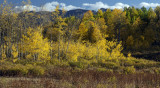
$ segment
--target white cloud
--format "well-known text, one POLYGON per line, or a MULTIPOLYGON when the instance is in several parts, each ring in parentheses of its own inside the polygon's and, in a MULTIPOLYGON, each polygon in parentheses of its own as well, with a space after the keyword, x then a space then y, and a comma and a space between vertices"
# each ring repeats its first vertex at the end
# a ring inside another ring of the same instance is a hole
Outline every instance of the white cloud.
POLYGON ((32 5, 18 6, 17 6, 13 9, 17 12, 21 12, 25 10, 30 11, 38 11, 36 12, 41 11, 54 11, 55 10, 57 5, 59 5, 60 10, 61 9, 65 8, 64 9, 68 11, 69 10, 78 9, 81 7, 77 7, 72 5, 67 5, 64 3, 60 3, 56 1, 52 1, 54 2, 50 2, 45 4, 41 7, 36 6, 32 5))
POLYGON ((75 9, 79 9, 81 7, 77 7, 72 5, 68 5, 68 6, 64 3, 59 3, 55 1, 54 1, 50 3, 47 3, 43 6, 45 11, 54 11, 57 5, 61 6, 60 7, 60 9, 64 9, 63 8, 68 11, 69 10, 75 9))
POLYGON ((143 6, 147 8, 147 7, 151 7, 154 8, 158 6, 160 6, 160 4, 158 3, 152 3, 142 2, 138 5, 141 7, 143 7, 143 6))
POLYGON ((76 9, 80 9, 80 7, 78 7, 71 5, 67 5, 69 6, 65 6, 64 9, 68 11, 71 10, 76 9))
POLYGON ((88 9, 93 10, 97 10, 101 8, 109 8, 109 6, 108 5, 101 2, 96 2, 95 4, 85 3, 83 3, 83 6, 88 7, 88 9))
POLYGON ((55 1, 48 3, 46 3, 43 7, 43 11, 54 11, 55 10, 57 5, 59 5, 59 3, 55 1))
POLYGON ((130 5, 121 3, 117 3, 113 6, 108 7, 111 9, 115 9, 115 8, 119 9, 123 9, 125 7, 130 7, 128 6, 130 5))
MULTIPOLYGON (((77 7, 72 5, 67 5, 64 3, 60 3, 56 1, 52 1, 54 2, 49 2, 43 5, 43 7, 40 7, 32 5, 18 6, 17 6, 13 9, 17 12, 21 12, 25 10, 32 11, 38 11, 36 12, 41 11, 54 11, 57 5, 59 5, 60 9, 64 9, 63 8, 68 11, 70 10, 77 9, 86 9, 93 10, 97 10, 101 8, 106 8, 115 9, 115 8, 119 9, 123 9, 125 7, 129 7, 129 6, 128 4, 120 3, 121 2, 114 4, 116 5, 111 5, 113 6, 104 3, 100 1, 95 3, 83 3, 81 7, 77 7)), ((141 2, 137 7, 139 8, 144 6, 144 7, 148 8, 149 7, 155 8, 156 6, 160 6, 160 4, 158 3, 153 3, 141 2)))
POLYGON ((23 6, 15 6, 14 11, 19 12, 21 12, 25 10, 30 11, 40 11, 41 8, 33 5, 27 5, 23 6))
POLYGON ((85 7, 88 7, 88 9, 93 10, 97 10, 101 8, 106 8, 115 9, 115 8, 119 9, 123 9, 125 7, 129 7, 129 5, 128 4, 118 3, 114 4, 116 5, 110 6, 102 2, 96 2, 95 4, 85 3, 83 3, 84 8, 85 7))

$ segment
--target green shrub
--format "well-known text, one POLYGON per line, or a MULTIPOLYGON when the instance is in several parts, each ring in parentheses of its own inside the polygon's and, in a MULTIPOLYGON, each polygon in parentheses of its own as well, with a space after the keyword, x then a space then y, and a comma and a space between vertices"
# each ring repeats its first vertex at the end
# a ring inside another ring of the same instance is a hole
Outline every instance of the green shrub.
POLYGON ((73 67, 83 68, 83 64, 79 62, 69 62, 69 64, 72 68, 73 67))
POLYGON ((20 64, 18 64, 12 69, 19 70, 21 75, 27 75, 28 71, 27 67, 20 64))
POLYGON ((44 75, 45 71, 45 69, 43 67, 39 66, 32 66, 34 67, 30 66, 28 69, 30 75, 36 76, 40 76, 44 75))
POLYGON ((100 65, 96 62, 92 62, 90 65, 93 67, 98 67, 100 65))
POLYGON ((74 67, 83 68, 87 68, 90 64, 89 63, 84 61, 79 61, 81 62, 69 62, 69 65, 74 68, 74 67))
POLYGON ((34 61, 30 59, 21 59, 23 60, 18 60, 14 63, 19 64, 25 65, 28 64, 32 64, 34 61))
POLYGON ((5 68, 4 70, 0 70, 0 75, 3 76, 15 76, 20 74, 20 70, 10 69, 6 70, 5 68))
POLYGON ((135 68, 133 67, 135 66, 130 66, 132 67, 125 67, 124 70, 123 70, 125 74, 132 74, 136 72, 135 68))
POLYGON ((64 66, 68 67, 69 65, 67 60, 59 60, 56 58, 52 59, 51 59, 49 63, 46 64, 50 64, 56 66, 63 66, 66 67, 64 66))
POLYGON ((155 68, 154 70, 156 74, 160 74, 160 68, 155 68))
POLYGON ((119 68, 120 67, 117 63, 111 62, 99 62, 99 65, 106 68, 110 69, 114 69, 115 70, 119 68))
POLYGON ((133 66, 134 64, 134 62, 130 60, 125 60, 124 62, 124 66, 133 66))
POLYGON ((67 67, 69 67, 69 65, 68 61, 64 60, 62 60, 58 66, 67 67))
POLYGON ((57 59, 55 58, 50 60, 50 64, 55 65, 61 64, 59 63, 61 62, 57 59))
POLYGON ((13 76, 22 75, 26 75, 28 72, 27 68, 24 66, 20 64, 12 64, 10 65, 6 66, 8 65, 4 65, 2 66, 1 64, 0 73, 1 75, 8 76, 13 76))
POLYGON ((140 62, 142 63, 137 63, 133 66, 135 66, 135 68, 140 69, 144 69, 154 67, 159 67, 159 64, 158 63, 148 62, 140 62))
POLYGON ((138 69, 142 69, 146 68, 146 64, 144 63, 137 63, 133 66, 138 69))
POLYGON ((102 72, 106 72, 108 70, 105 68, 96 68, 97 71, 102 72))

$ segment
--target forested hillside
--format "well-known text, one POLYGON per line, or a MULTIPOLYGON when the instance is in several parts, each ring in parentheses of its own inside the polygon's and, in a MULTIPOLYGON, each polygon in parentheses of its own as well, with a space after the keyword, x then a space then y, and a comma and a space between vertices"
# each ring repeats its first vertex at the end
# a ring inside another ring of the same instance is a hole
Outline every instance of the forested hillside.
MULTIPOLYGON (((55 11, 51 12, 47 12, 43 11, 40 12, 28 11, 27 10, 20 13, 16 13, 11 5, 4 1, 0 8, 0 76, 6 76, 43 77, 53 77, 58 80, 67 80, 69 76, 71 83, 76 75, 76 74, 80 74, 79 78, 83 81, 88 80, 82 77, 91 77, 86 75, 91 74, 88 72, 94 72, 90 75, 94 77, 101 76, 108 77, 107 73, 112 74, 112 78, 106 80, 111 80, 111 85, 113 86, 112 82, 119 82, 121 81, 116 81, 116 77, 121 79, 119 74, 138 74, 134 76, 146 73, 147 75, 154 74, 158 75, 154 78, 160 77, 158 74, 160 73, 160 62, 142 59, 137 59, 131 56, 135 53, 156 52, 160 52, 160 8, 159 6, 154 9, 151 8, 147 9, 144 7, 140 8, 130 7, 122 9, 106 9, 98 10, 97 12, 84 10, 73 10, 66 15, 67 11, 63 10, 59 10, 59 6, 56 7, 55 11), (105 74, 102 72, 106 72, 105 74), (85 75, 81 75, 84 73, 85 75)), ((97 82, 96 86, 100 85, 100 88, 104 85, 98 84, 98 79, 88 78, 90 83, 92 82, 91 79, 97 82)), ((155 83, 151 80, 150 84, 145 84, 145 86, 152 85, 155 83)), ((152 58, 152 60, 159 60, 159 58, 152 58)), ((74 86, 80 85, 73 82, 74 86)), ((103 80, 107 79, 99 79, 103 84, 103 80)), ((157 84, 160 82, 157 78, 156 82, 157 84)), ((158 87, 160 85, 153 85, 158 87)), ((133 80, 139 80, 138 78, 133 80)), ((146 81, 141 79, 140 81, 146 81)), ((129 82, 124 80, 122 81, 129 82)), ((138 86, 141 84, 137 84, 138 86)), ((0 86, 1 88, 1 81, 0 86)))
MULTIPOLYGON (((159 51, 160 39, 159 40, 160 35, 159 28, 159 11, 160 7, 155 8, 154 10, 151 8, 147 9, 144 7, 140 8, 142 9, 132 7, 126 8, 123 9, 125 10, 117 9, 112 10, 108 9, 105 12, 104 9, 103 9, 93 13, 93 11, 81 10, 64 11, 60 10, 57 7, 57 11, 53 12, 38 12, 30 11, 32 12, 25 11, 20 13, 16 13, 12 11, 12 7, 8 6, 4 4, 4 5, 1 6, 1 18, 0 16, 1 22, 1 46, 6 46, 11 48, 9 48, 8 48, 6 53, 8 53, 7 56, 12 56, 11 54, 12 48, 11 50, 12 45, 14 45, 15 47, 15 41, 20 44, 21 38, 22 40, 22 35, 26 35, 27 32, 29 28, 33 28, 35 32, 37 27, 41 27, 41 33, 43 38, 46 38, 50 40, 48 41, 54 41, 54 42, 58 41, 58 34, 55 28, 62 26, 60 29, 64 33, 60 36, 65 37, 65 39, 62 39, 67 41, 68 37, 70 42, 74 40, 86 42, 91 43, 95 43, 98 41, 103 39, 107 41, 115 41, 119 43, 123 46, 123 50, 125 53, 129 52, 133 53, 134 52, 159 51), (8 43, 14 43, 9 45, 11 46, 6 45, 8 43), (8 39, 12 39, 12 41, 6 40, 8 39), (50 31, 56 32, 55 33, 55 34, 51 32, 50 31), (52 34, 52 38, 51 40, 51 36, 52 34), (83 13, 84 15, 82 18, 83 13), (61 19, 58 18, 60 17, 61 19)), ((19 53, 20 55, 20 51, 19 49, 19 53)))

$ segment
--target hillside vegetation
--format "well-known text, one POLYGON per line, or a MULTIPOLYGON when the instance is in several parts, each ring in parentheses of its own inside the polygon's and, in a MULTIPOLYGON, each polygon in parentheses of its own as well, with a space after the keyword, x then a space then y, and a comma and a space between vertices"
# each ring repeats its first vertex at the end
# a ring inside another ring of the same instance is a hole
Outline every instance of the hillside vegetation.
MULTIPOLYGON (((68 17, 64 17, 66 11, 59 11, 59 6, 56 7, 55 11, 51 13, 50 18, 44 15, 35 15, 35 11, 31 12, 25 11, 21 13, 15 13, 10 5, 5 2, 0 6, 0 76, 25 77, 45 77, 47 78, 52 77, 57 80, 62 81, 67 85, 55 84, 60 86, 77 87, 81 85, 88 85, 84 83, 94 87, 102 88, 107 86, 115 86, 114 83, 119 83, 123 84, 119 81, 124 75, 128 78, 127 80, 123 79, 124 85, 132 87, 137 86, 138 88, 143 85, 138 84, 138 81, 144 81, 146 87, 147 86, 151 85, 155 87, 160 85, 154 85, 160 81, 152 74, 155 74, 159 79, 160 67, 160 62, 142 59, 137 59, 130 55, 134 52, 159 51, 160 47, 160 7, 156 7, 153 11, 152 7, 147 10, 144 6, 141 9, 132 7, 124 8, 124 10, 118 9, 114 9, 112 12, 109 8, 104 13, 99 9, 95 15, 92 11, 87 11, 83 16, 83 18, 78 18, 74 16, 68 17), (151 75, 150 83, 148 85, 144 75, 144 79, 135 79, 131 82, 132 84, 127 84, 129 80, 130 75, 133 79, 135 75, 136 76, 142 78, 142 74, 151 75), (75 76, 82 81, 76 81, 75 76), (101 83, 98 83, 98 77, 102 77, 99 79, 101 83), (95 85, 91 85, 92 81, 96 83, 95 85), (108 84, 103 83, 106 79, 108 84), (109 77, 104 80, 103 77, 109 77), (126 55, 123 54, 122 51, 126 53, 126 55), (69 81, 66 79, 70 78, 69 81)), ((41 82, 45 85, 48 81, 53 82, 53 80, 47 79, 44 82, 43 79, 38 81, 39 84, 41 82)), ((0 87, 5 85, 0 80, 0 87)), ((15 82, 19 83, 19 80, 15 82)))

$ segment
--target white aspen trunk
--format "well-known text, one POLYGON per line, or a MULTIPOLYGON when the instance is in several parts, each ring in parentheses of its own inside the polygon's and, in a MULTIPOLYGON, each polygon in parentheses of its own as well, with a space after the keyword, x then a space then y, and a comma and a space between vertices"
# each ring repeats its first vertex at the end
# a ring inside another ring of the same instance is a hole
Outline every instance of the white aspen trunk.
POLYGON ((58 50, 58 58, 60 61, 60 33, 59 35, 59 39, 58 50))

